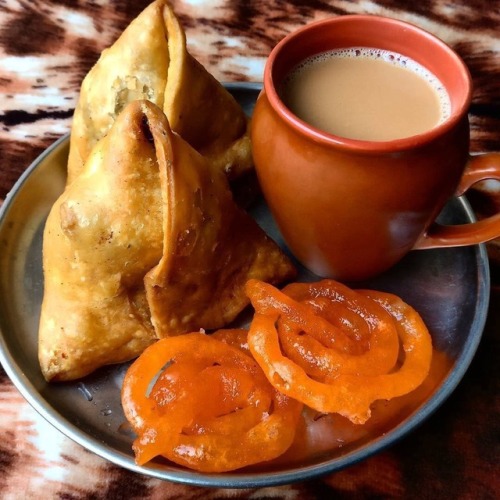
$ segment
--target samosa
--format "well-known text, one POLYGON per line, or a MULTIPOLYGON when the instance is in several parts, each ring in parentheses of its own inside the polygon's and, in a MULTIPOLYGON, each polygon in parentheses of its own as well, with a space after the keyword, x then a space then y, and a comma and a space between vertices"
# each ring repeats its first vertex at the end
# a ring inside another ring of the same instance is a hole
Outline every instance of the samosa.
POLYGON ((157 104, 165 113, 172 129, 180 135, 191 145, 232 180, 249 171, 253 165, 248 130, 248 120, 240 106, 229 92, 187 51, 185 33, 169 4, 164 0, 156 0, 134 19, 112 46, 104 50, 97 62, 86 76, 82 84, 78 103, 74 114, 70 140, 70 151, 68 165, 68 183, 72 182, 79 174, 94 144, 108 132, 113 123, 127 104, 133 100, 145 99, 157 104))
POLYGON ((202 329, 217 329, 230 323, 248 304, 243 285, 250 278, 276 283, 293 277, 295 270, 289 259, 248 214, 235 204, 225 175, 172 131, 163 111, 149 101, 133 101, 123 110, 108 133, 92 150, 81 173, 70 183, 51 209, 44 231, 43 244, 44 293, 39 330, 39 361, 46 380, 72 380, 86 375, 104 365, 122 362, 135 357, 158 338, 202 329))

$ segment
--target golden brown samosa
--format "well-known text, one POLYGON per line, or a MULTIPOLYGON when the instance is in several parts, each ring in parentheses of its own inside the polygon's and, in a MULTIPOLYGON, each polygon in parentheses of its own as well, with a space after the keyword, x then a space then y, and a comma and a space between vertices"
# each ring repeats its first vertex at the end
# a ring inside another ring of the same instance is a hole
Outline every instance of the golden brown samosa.
POLYGON ((68 166, 68 183, 72 182, 81 171, 93 145, 107 133, 116 118, 129 102, 139 99, 149 100, 163 109, 172 129, 184 138, 187 142, 232 179, 249 170, 252 165, 250 142, 247 129, 247 119, 241 107, 223 86, 198 62, 187 52, 185 33, 171 8, 165 0, 157 0, 147 7, 124 31, 115 43, 103 52, 97 62, 84 79, 73 119, 68 166))
POLYGON ((44 291, 39 332, 39 360, 46 380, 69 380, 81 377, 104 365, 121 362, 139 355, 145 347, 159 337, 191 331, 223 327, 249 303, 242 288, 248 278, 256 278, 274 283, 293 277, 294 267, 279 248, 233 200, 224 174, 212 166, 171 129, 163 112, 149 101, 135 101, 127 106, 117 119, 107 136, 96 144, 79 176, 69 185, 51 209, 45 228, 43 246, 44 291))

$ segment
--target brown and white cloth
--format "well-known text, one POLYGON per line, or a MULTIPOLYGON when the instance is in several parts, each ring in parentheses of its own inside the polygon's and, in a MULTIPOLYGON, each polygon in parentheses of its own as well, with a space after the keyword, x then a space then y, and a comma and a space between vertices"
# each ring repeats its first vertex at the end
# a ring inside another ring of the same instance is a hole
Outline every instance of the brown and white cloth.
MULTIPOLYGON (((451 398, 418 430, 390 449, 350 468, 310 482, 269 488, 234 490, 197 488, 147 478, 114 466, 71 441, 45 421, 30 407, 0 368, 0 499, 22 499, 36 496, 63 499, 163 498, 262 498, 304 499, 323 498, 421 498, 495 499, 500 493, 500 393, 499 389, 500 343, 499 337, 500 297, 496 260, 490 312, 484 336, 472 366, 451 398)), ((470 113, 472 132, 471 152, 500 150, 500 2, 493 0, 314 0, 171 0, 172 5, 186 31, 189 50, 220 81, 261 81, 266 57, 274 45, 290 31, 313 20, 350 13, 380 14, 412 22, 440 37, 460 54, 470 68, 475 88, 470 113)), ((124 28, 149 2, 144 0, 0 0, 0 204, 21 174, 42 151, 68 131, 82 79, 105 47, 109 46, 124 28)), ((497 186, 493 184, 487 197, 478 200, 477 211, 488 212, 497 186)))

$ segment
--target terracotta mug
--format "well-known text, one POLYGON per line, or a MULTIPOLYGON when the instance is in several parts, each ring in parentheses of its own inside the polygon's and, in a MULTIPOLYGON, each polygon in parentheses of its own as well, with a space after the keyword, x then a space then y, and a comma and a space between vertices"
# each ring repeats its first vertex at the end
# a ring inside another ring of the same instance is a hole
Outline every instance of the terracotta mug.
POLYGON ((478 244, 500 236, 500 213, 479 222, 453 226, 441 226, 434 221, 452 195, 461 195, 474 183, 487 178, 500 179, 500 153, 469 156, 469 134, 468 111, 472 93, 470 73, 460 57, 439 39, 411 24, 378 16, 348 15, 324 20, 307 25, 284 38, 272 51, 266 63, 263 89, 257 101, 251 125, 251 135, 256 172, 265 198, 287 244, 299 261, 316 274, 343 280, 359 280, 374 276, 391 267, 411 250, 478 244), (372 47, 399 53, 419 63, 437 76, 444 85, 451 100, 451 115, 439 125, 419 135, 390 141, 376 142, 348 139, 326 133, 302 121, 283 104, 277 90, 290 70, 310 56, 327 51, 347 47, 372 47))

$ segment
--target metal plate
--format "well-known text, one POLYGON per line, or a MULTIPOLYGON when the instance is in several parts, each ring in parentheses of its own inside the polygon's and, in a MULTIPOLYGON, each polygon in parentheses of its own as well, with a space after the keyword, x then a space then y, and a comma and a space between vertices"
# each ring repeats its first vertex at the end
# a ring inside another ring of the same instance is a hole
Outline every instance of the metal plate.
MULTIPOLYGON (((412 252, 401 262, 387 273, 361 285, 398 294, 421 313, 431 332, 435 347, 448 355, 452 364, 430 397, 417 403, 388 430, 343 449, 336 449, 312 458, 306 463, 281 462, 272 466, 222 474, 201 474, 164 462, 156 462, 142 468, 135 464, 131 446, 133 436, 125 422, 120 403, 120 387, 127 365, 108 367, 80 381, 61 384, 46 384, 40 372, 37 355, 37 332, 43 288, 42 257, 42 236, 45 220, 52 205, 64 188, 69 137, 63 137, 39 157, 27 170, 8 195, 0 211, 0 359, 9 377, 32 406, 59 430, 88 449, 118 465, 149 476, 188 484, 222 487, 254 487, 287 483, 307 479, 343 468, 379 451, 411 431, 441 405, 461 380, 471 361, 481 337, 487 313, 490 283, 487 256, 484 246, 412 252)), ((466 199, 451 200, 440 216, 440 222, 457 224, 475 220, 466 199)), ((244 83, 226 85, 250 116, 260 85, 244 83)), ((252 208, 252 214, 261 225, 280 245, 285 246, 265 205, 262 201, 252 208)), ((316 278, 301 268, 298 280, 309 281, 316 278)))

